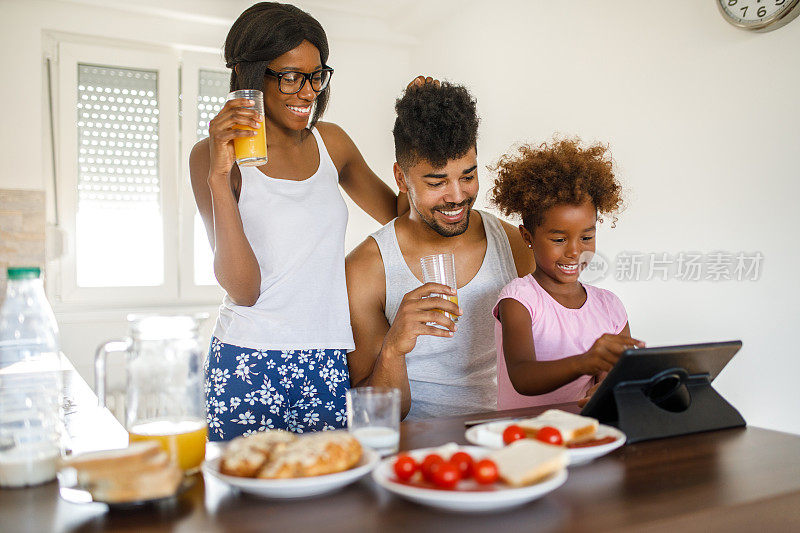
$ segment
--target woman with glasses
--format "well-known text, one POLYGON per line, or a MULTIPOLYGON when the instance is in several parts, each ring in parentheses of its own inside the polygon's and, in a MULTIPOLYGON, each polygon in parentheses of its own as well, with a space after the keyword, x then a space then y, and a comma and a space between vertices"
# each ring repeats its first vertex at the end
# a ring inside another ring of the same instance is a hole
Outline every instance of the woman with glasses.
POLYGON ((345 353, 354 349, 344 275, 344 241, 348 212, 338 186, 382 225, 407 209, 407 200, 398 197, 371 171, 349 136, 336 125, 319 121, 325 111, 333 69, 327 65, 329 50, 325 32, 317 20, 294 6, 263 1, 245 10, 231 27, 225 45, 225 60, 231 72, 231 90, 260 89, 264 95, 264 116, 258 116, 245 99, 229 100, 209 125, 209 138, 197 143, 190 156, 190 171, 194 195, 214 252, 214 269, 217 280, 227 293, 221 306, 206 364, 206 395, 210 440, 223 440, 269 428, 280 428, 302 433, 345 426, 345 391, 350 387, 345 353), (261 167, 236 166, 232 139, 256 133, 236 126, 257 127, 263 120, 268 146, 268 162, 261 167))

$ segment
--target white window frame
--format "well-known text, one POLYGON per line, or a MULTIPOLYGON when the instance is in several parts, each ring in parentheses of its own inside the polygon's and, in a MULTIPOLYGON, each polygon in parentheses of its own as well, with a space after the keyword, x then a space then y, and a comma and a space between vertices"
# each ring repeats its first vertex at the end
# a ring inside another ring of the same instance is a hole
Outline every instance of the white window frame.
POLYGON ((61 225, 66 237, 65 253, 60 262, 60 281, 58 299, 65 303, 93 304, 115 302, 122 304, 159 304, 174 303, 179 300, 177 249, 179 242, 177 209, 170 209, 178 203, 176 178, 178 174, 178 71, 175 55, 165 51, 138 50, 124 47, 88 45, 61 41, 58 45, 58 71, 59 89, 56 93, 58 192, 59 211, 63 213, 61 225), (77 97, 78 63, 84 63, 134 69, 155 70, 158 74, 159 138, 159 168, 164 244, 164 284, 157 286, 109 287, 81 287, 77 285, 76 264, 76 218, 78 206, 77 97))
POLYGON ((200 69, 225 71, 225 67, 220 54, 207 53, 114 42, 105 40, 86 42, 53 35, 56 47, 53 91, 56 144, 57 197, 61 228, 64 234, 64 254, 54 266, 54 299, 62 308, 108 307, 176 306, 218 304, 225 292, 218 285, 207 286, 194 284, 194 248, 193 225, 196 208, 189 175, 189 155, 197 139, 195 127, 197 116, 198 75, 200 69), (159 133, 159 168, 164 244, 164 284, 157 286, 80 287, 77 283, 76 253, 78 193, 77 76, 79 63, 156 71, 158 75, 159 133))
POLYGON ((180 291, 186 300, 220 302, 224 292, 219 285, 209 286, 194 284, 194 218, 197 210, 192 189, 189 168, 189 155, 197 140, 196 126, 198 121, 197 100, 199 92, 199 70, 227 71, 221 54, 183 51, 180 58, 181 64, 181 145, 180 150, 182 171, 179 189, 181 198, 180 228, 180 263, 187 266, 181 269, 180 291))

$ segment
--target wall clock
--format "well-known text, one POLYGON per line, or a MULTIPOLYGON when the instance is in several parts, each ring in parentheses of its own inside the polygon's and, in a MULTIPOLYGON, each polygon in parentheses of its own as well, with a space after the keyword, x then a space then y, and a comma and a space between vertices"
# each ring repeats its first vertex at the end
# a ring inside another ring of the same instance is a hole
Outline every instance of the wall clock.
POLYGON ((792 20, 800 14, 800 0, 717 0, 718 6, 724 18, 733 25, 742 29, 759 32, 764 32, 774 30, 783 26, 792 20))

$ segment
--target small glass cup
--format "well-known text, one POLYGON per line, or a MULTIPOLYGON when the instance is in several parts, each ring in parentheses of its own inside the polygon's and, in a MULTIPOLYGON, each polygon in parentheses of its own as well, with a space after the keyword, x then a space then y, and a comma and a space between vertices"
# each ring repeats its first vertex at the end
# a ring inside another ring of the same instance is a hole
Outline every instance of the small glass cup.
MULTIPOLYGON (((254 131, 258 132, 254 136, 238 137, 234 138, 234 147, 237 163, 241 166, 260 166, 267 163, 267 149, 263 119, 258 128, 241 125, 236 125, 232 128, 254 131)), ((254 101, 254 106, 245 109, 255 109, 263 118, 264 112, 263 92, 259 90, 246 89, 248 90, 239 90, 229 93, 227 100, 242 98, 246 98, 254 101)))
POLYGON ((348 430, 362 445, 373 449, 383 456, 396 453, 399 447, 400 402, 400 389, 381 387, 360 387, 349 389, 346 394, 348 430))
MULTIPOLYGON (((425 256, 420 259, 423 275, 423 283, 433 282, 448 286, 457 291, 456 275, 454 254, 450 253, 444 253, 425 256)), ((430 296, 437 296, 451 301, 458 305, 458 295, 433 294, 430 296)), ((455 322, 458 322, 458 316, 445 311, 441 311, 446 316, 455 322)))

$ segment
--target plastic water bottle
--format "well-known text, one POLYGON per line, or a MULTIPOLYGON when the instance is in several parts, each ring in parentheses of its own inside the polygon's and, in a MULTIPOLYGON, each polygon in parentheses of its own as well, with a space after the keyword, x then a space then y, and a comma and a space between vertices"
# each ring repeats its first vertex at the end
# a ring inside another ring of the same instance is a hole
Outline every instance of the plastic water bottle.
POLYGON ((57 460, 60 453, 60 432, 62 425, 63 378, 61 371, 58 329, 54 314, 46 298, 39 268, 8 268, 8 281, 5 299, 0 310, 0 487, 21 487, 46 482, 55 478, 57 460))

